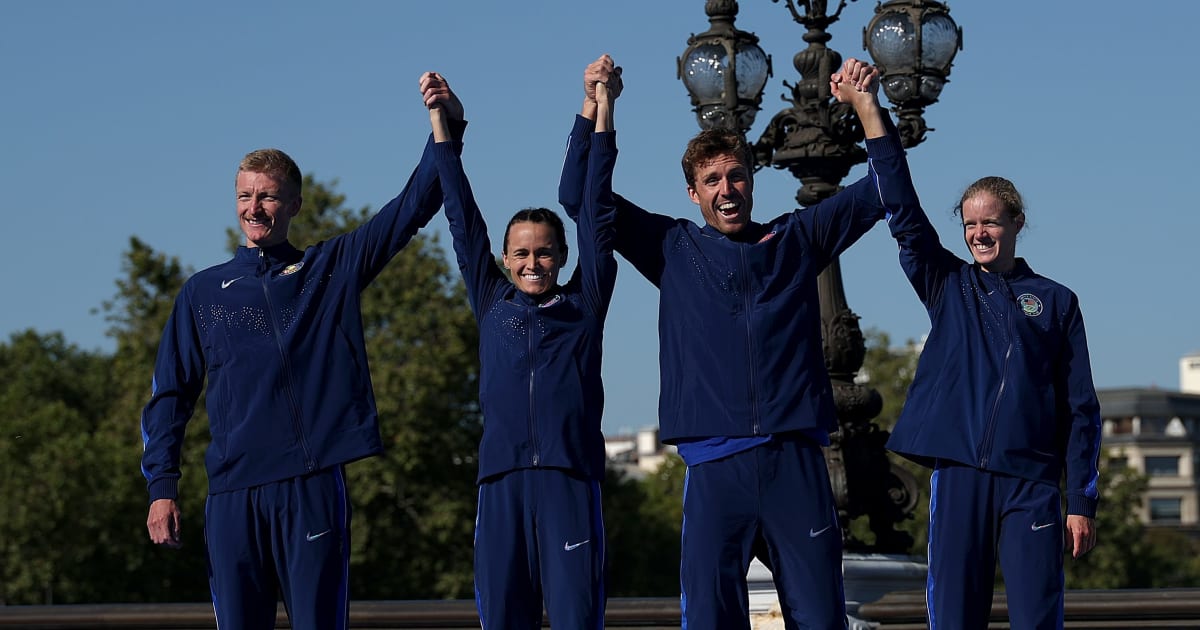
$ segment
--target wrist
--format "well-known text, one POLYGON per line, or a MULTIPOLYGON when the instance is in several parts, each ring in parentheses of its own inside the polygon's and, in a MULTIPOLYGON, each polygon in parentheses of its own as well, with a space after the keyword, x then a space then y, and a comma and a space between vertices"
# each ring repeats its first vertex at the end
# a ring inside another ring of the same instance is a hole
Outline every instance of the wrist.
POLYGON ((596 100, 585 97, 581 110, 581 116, 594 121, 597 118, 598 104, 596 100))

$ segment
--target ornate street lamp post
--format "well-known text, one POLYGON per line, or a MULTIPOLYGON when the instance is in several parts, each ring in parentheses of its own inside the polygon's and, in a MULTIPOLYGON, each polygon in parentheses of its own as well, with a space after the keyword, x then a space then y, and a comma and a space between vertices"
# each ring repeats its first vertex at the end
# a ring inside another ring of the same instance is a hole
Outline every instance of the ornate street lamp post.
MULTIPOLYGON (((838 260, 834 260, 819 277, 825 360, 833 385, 840 429, 826 453, 847 550, 867 550, 868 546, 850 535, 847 524, 856 517, 867 515, 876 540, 869 550, 884 553, 906 553, 912 544, 911 536, 895 529, 895 524, 910 517, 919 493, 914 479, 907 471, 890 463, 883 447, 888 434, 870 421, 881 411, 882 400, 876 391, 853 382, 866 354, 858 317, 847 306, 838 260)), ((840 0, 831 14, 825 0, 784 0, 794 20, 808 30, 802 37, 809 46, 796 54, 792 62, 801 77, 784 100, 790 104, 775 115, 754 145, 757 165, 787 170, 802 183, 795 198, 804 207, 833 195, 853 166, 866 161, 863 130, 852 108, 833 99, 827 79, 842 63, 841 55, 826 46, 829 25, 837 21, 848 0, 840 0)), ((864 45, 881 71, 883 89, 900 121, 898 126, 905 148, 919 144, 928 130, 922 116, 925 107, 937 101, 956 53, 961 47, 961 31, 950 17, 946 4, 929 0, 891 0, 876 7, 876 15, 864 32, 864 45)), ((761 102, 761 92, 771 71, 770 60, 757 45, 758 37, 733 27, 738 8, 737 0, 707 0, 705 7, 712 28, 690 38, 684 56, 678 60, 679 76, 685 81, 701 128, 720 126, 748 133, 761 102)))

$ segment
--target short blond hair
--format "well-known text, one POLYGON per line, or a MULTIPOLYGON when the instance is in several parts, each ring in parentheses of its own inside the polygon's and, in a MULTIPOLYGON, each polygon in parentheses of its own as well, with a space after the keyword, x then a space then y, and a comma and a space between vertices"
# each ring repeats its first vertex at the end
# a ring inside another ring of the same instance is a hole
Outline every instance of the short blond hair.
POLYGON ((244 156, 238 167, 238 173, 245 172, 262 173, 293 187, 297 195, 301 192, 302 184, 302 175, 299 168, 293 159, 281 150, 272 148, 254 150, 244 156))

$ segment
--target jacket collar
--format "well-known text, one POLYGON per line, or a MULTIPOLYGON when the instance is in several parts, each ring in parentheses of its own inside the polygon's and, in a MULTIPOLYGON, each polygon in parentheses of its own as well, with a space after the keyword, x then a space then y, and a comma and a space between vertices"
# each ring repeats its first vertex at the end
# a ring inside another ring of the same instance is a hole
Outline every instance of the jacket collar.
POLYGON ((546 293, 539 296, 533 296, 519 290, 514 287, 512 301, 523 306, 530 307, 541 307, 548 306, 561 298, 561 287, 556 286, 546 293))
POLYGON ((731 236, 721 232, 710 224, 704 223, 701 227, 701 233, 705 236, 713 238, 725 239, 733 242, 751 244, 755 244, 761 241, 768 231, 767 226, 756 222, 750 221, 742 230, 731 236))
POLYGON ((994 273, 984 272, 978 263, 972 263, 972 266, 982 275, 986 276, 990 275, 1007 281, 1011 281, 1026 278, 1035 275, 1033 271, 1024 258, 1016 257, 1013 268, 1004 272, 994 273))
POLYGON ((260 248, 251 248, 244 246, 239 246, 235 254, 235 260, 244 263, 259 264, 263 259, 270 268, 279 264, 291 264, 300 260, 303 256, 303 251, 296 249, 290 242, 286 241, 276 245, 260 248))

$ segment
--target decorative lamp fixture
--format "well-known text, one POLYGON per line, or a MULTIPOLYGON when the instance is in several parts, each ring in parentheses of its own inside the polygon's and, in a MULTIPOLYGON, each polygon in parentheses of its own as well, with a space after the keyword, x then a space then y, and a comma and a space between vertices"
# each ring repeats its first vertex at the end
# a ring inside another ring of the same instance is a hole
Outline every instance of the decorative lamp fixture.
POLYGON ((905 147, 912 147, 923 141, 928 129, 923 118, 923 108, 936 102, 946 82, 956 53, 962 49, 962 30, 950 16, 948 5, 932 0, 891 0, 876 7, 876 14, 863 33, 864 46, 882 73, 882 89, 900 118, 898 125, 905 147))
POLYGON ((710 29, 703 33, 689 37, 688 46, 682 57, 677 58, 677 73, 689 92, 699 125, 703 130, 717 127, 733 129, 745 134, 750 128, 761 105, 762 92, 768 77, 772 74, 770 57, 758 46, 758 36, 737 29, 733 23, 738 11, 737 0, 707 0, 705 7, 710 23, 710 29))

